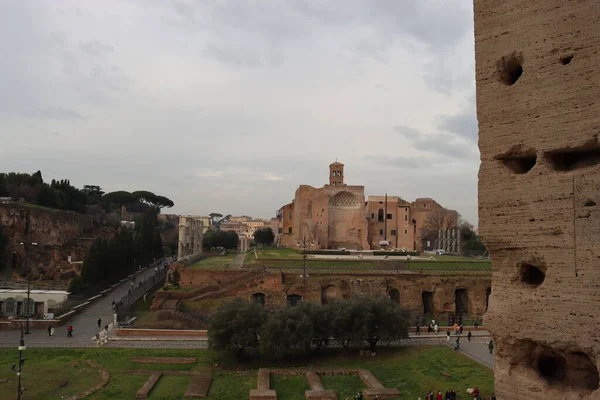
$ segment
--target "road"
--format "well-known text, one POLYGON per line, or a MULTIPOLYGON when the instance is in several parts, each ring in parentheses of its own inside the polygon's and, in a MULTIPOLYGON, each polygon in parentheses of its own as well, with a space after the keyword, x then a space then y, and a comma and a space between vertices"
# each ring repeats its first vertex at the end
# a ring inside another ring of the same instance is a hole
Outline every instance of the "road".
MULTIPOLYGON (((67 347, 70 345, 93 345, 95 342, 91 340, 96 334, 103 330, 105 325, 109 325, 109 330, 113 329, 112 324, 113 320, 112 303, 113 300, 118 301, 128 292, 130 283, 127 281, 116 287, 104 297, 97 300, 87 307, 80 313, 74 316, 69 322, 73 327, 73 337, 67 338, 67 327, 64 325, 55 329, 55 336, 49 337, 47 329, 30 329, 30 334, 25 336, 25 341, 27 346, 36 347, 67 347), (101 318, 101 328, 98 328, 97 319, 101 318)), ((0 332, 0 347, 6 347, 11 345, 18 346, 20 337, 20 330, 5 330, 0 332)), ((136 281, 143 280, 154 275, 154 268, 150 267, 140 272, 136 277, 136 281)))

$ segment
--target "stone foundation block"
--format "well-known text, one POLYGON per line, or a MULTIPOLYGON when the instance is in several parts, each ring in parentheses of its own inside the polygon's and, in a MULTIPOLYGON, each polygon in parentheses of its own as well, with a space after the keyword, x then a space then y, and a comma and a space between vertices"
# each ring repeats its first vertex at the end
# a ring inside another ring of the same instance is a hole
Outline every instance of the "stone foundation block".
POLYGON ((308 400, 337 400, 337 395, 335 391, 333 390, 326 390, 322 389, 324 390, 309 390, 305 391, 305 399, 308 400))
POLYGON ((277 400, 277 395, 275 390, 269 390, 253 389, 251 390, 250 391, 249 400, 277 400))

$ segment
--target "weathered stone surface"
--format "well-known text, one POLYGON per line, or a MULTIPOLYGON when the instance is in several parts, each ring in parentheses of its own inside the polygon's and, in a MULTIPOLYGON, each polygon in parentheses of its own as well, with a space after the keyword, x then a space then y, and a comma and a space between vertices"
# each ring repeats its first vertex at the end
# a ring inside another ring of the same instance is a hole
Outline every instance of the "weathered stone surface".
POLYGON ((69 256, 75 261, 82 261, 87 253, 94 239, 99 236, 108 237, 114 235, 115 229, 102 226, 101 217, 78 214, 74 212, 24 206, 14 203, 0 205, 0 224, 3 228, 4 235, 8 237, 6 265, 9 273, 22 273, 27 269, 28 261, 32 269, 31 274, 32 280, 43 280, 45 284, 55 281, 67 280, 79 273, 81 264, 71 264, 67 261, 69 256), (38 246, 28 246, 24 248, 21 242, 29 243, 38 242, 38 246))
POLYGON ((208 394, 212 381, 212 374, 199 374, 192 377, 191 381, 184 395, 184 398, 207 398, 208 394))
POLYGON ((318 374, 314 372, 310 371, 305 374, 305 375, 311 390, 323 390, 324 388, 322 384, 321 380, 318 374))
POLYGON ((318 390, 309 390, 305 391, 305 399, 308 400, 337 400, 337 395, 335 391, 333 390, 327 390, 322 389, 318 390))
POLYGON ((149 394, 162 375, 162 373, 160 372, 153 372, 138 392, 136 396, 137 399, 144 399, 148 398, 149 394))
POLYGON ((361 379, 366 385, 368 388, 375 389, 380 389, 384 388, 384 387, 374 375, 368 370, 366 370, 362 369, 358 371, 358 374, 361 379))
POLYGON ((496 342, 495 369, 495 389, 499 399, 600 399, 598 366, 600 350, 598 310, 600 303, 598 280, 600 276, 600 146, 598 139, 600 120, 600 28, 600 7, 596 1, 533 0, 525 2, 514 0, 476 0, 474 4, 477 80, 477 108, 479 124, 479 144, 482 162, 479 174, 479 198, 480 232, 493 258, 493 288, 486 323, 496 342))
POLYGON ((252 389, 251 391, 250 389, 249 399, 252 400, 277 400, 277 396, 276 391, 272 390, 268 390, 252 389))

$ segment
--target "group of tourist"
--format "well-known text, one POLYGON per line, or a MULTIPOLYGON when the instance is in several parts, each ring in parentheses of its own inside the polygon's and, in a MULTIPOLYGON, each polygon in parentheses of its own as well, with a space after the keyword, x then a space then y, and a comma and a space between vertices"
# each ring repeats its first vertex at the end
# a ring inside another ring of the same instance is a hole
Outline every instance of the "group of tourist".
MULTIPOLYGON (((427 395, 426 394, 425 400, 457 400, 458 396, 455 390, 454 389, 447 391, 443 395, 441 391, 439 391, 435 395, 431 389, 427 395)), ((488 400, 486 396, 482 398, 478 387, 474 387, 476 388, 472 392, 473 400, 488 400)), ((489 400, 496 400, 495 394, 493 393, 489 400)), ((421 400, 420 396, 417 400, 421 400)))

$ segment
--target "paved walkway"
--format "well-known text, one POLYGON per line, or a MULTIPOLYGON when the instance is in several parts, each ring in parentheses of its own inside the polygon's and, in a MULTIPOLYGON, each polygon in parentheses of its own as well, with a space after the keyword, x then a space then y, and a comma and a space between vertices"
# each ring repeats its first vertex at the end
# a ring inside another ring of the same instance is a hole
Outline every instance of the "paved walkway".
MULTIPOLYGON (((118 301, 127 294, 130 286, 129 280, 116 287, 104 297, 97 300, 87 307, 80 313, 75 315, 69 322, 73 327, 73 337, 68 338, 66 324, 56 328, 54 337, 49 337, 47 329, 30 329, 30 334, 25 336, 25 341, 27 346, 36 347, 67 347, 71 345, 81 346, 82 345, 95 345, 92 339, 95 335, 103 330, 105 325, 109 325, 109 330, 113 329, 113 323, 112 300, 118 301), (97 319, 101 317, 101 328, 98 328, 97 319)), ((20 335, 20 330, 4 330, 0 332, 0 347, 18 346, 20 335)), ((155 272, 153 266, 139 272, 136 277, 136 281, 140 281, 152 276, 155 272)))
POLYGON ((239 252, 232 263, 234 267, 241 268, 243 265, 245 259, 246 253, 244 252, 239 252))

